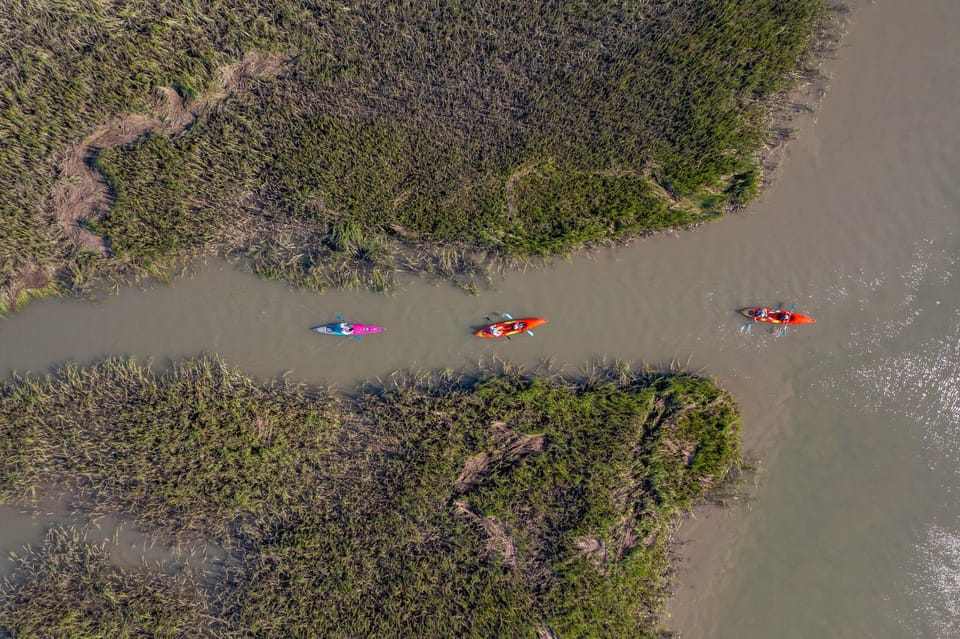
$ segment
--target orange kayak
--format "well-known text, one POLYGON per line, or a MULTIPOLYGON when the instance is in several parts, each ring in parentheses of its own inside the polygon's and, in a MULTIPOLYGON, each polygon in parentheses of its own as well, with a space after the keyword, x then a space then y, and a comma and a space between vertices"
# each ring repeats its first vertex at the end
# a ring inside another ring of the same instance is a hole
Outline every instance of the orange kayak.
POLYGON ((775 324, 811 324, 817 321, 813 318, 790 311, 766 307, 741 308, 740 313, 749 318, 759 322, 763 322, 775 324))
POLYGON ((512 336, 540 326, 548 322, 546 318, 519 318, 495 323, 485 327, 479 331, 475 333, 476 336, 486 338, 494 338, 512 336))

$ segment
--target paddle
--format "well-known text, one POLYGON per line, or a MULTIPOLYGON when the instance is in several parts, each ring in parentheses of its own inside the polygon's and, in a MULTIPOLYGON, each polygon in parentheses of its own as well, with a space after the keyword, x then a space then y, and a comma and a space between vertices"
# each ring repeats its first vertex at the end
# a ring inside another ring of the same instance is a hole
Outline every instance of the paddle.
MULTIPOLYGON (((510 320, 511 320, 515 319, 509 314, 504 312, 503 316, 510 320)), ((526 331, 529 335, 534 336, 534 335, 533 331, 529 330, 526 331)))

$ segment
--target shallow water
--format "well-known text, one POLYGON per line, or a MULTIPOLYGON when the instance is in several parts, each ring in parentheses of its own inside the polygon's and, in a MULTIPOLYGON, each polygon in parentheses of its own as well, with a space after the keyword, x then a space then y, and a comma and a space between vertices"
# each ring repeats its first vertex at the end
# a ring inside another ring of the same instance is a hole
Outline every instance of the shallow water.
MULTIPOLYGON (((159 363, 207 351, 259 377, 287 373, 294 379, 352 390, 362 380, 385 381, 398 369, 471 371, 498 358, 533 368, 544 362, 574 375, 603 358, 664 367, 672 362, 715 376, 741 402, 748 453, 762 460, 763 470, 749 505, 703 512, 683 529, 677 595, 669 625, 689 637, 960 637, 960 500, 957 489, 960 463, 960 279, 958 221, 960 217, 960 118, 960 2, 931 0, 923 3, 880 2, 856 7, 843 45, 827 65, 832 85, 814 119, 797 135, 774 184, 750 210, 692 232, 666 235, 520 272, 496 281, 496 289, 471 298, 447 284, 410 280, 394 295, 335 291, 320 296, 256 279, 229 265, 214 260, 172 286, 122 290, 93 304, 68 300, 43 301, 0 323, 0 377, 13 371, 43 373, 66 361, 90 362, 106 356, 130 354, 159 363), (783 337, 757 326, 744 335, 737 307, 759 304, 787 304, 818 319, 817 325, 793 328, 783 337), (496 311, 550 318, 534 335, 501 342, 473 338, 471 333, 496 311), (337 312, 356 322, 384 325, 388 332, 356 340, 313 334, 308 328, 335 320, 337 312)), ((0 515, 0 550, 16 548, 29 537, 20 519, 0 515)))

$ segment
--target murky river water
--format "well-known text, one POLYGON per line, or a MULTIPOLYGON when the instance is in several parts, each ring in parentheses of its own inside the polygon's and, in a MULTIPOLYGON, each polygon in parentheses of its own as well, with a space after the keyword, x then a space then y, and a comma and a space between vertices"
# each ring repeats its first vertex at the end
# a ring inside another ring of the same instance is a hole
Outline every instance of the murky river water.
MULTIPOLYGON (((960 140, 960 4, 955 0, 887 1, 857 6, 841 48, 827 65, 832 85, 814 120, 799 133, 773 187, 748 211, 691 233, 664 236, 510 275, 476 298, 445 285, 412 280, 391 296, 340 291, 317 295, 258 280, 219 261, 198 267, 195 276, 145 291, 125 289, 94 304, 62 300, 37 302, 13 318, 0 321, 0 377, 13 371, 43 373, 66 361, 90 362, 108 355, 132 354, 158 363, 207 351, 259 377, 289 372, 292 378, 351 390, 361 380, 387 379, 397 368, 475 370, 479 362, 497 357, 532 367, 546 360, 573 375, 602 358, 659 366, 675 362, 719 378, 742 402, 747 449, 764 467, 750 504, 721 511, 707 510, 683 527, 677 595, 669 625, 687 637, 960 637, 960 140), (745 335, 736 308, 757 304, 793 304, 819 321, 781 337, 756 327, 745 335), (472 337, 470 332, 494 311, 551 318, 534 336, 493 344, 472 337), (334 320, 338 312, 357 322, 383 324, 388 332, 355 341, 312 334, 308 327, 334 320)), ((0 509, 0 552, 36 539, 51 519, 31 520, 0 509)))

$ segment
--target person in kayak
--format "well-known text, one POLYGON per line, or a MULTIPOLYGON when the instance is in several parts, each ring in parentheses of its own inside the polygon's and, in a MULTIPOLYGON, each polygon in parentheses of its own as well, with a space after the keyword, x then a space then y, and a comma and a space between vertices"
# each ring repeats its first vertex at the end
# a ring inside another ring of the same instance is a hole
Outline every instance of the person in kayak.
POLYGON ((494 337, 498 337, 502 335, 503 333, 503 328, 499 326, 495 325, 494 325, 490 327, 490 332, 494 337))
POLYGON ((342 334, 349 335, 353 333, 353 325, 346 323, 341 323, 339 329, 342 334))
POLYGON ((755 314, 754 319, 757 320, 766 319, 768 316, 768 312, 766 308, 762 308, 755 314))

